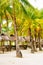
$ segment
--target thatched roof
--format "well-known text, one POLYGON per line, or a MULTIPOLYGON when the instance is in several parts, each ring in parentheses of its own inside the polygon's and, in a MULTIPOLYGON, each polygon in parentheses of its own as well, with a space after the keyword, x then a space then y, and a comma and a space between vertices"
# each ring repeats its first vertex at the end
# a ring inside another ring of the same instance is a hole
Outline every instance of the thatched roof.
POLYGON ((14 36, 9 36, 9 40, 11 41, 15 41, 16 39, 16 37, 14 36))
POLYGON ((8 41, 9 39, 9 37, 7 35, 3 34, 1 34, 0 37, 0 41, 3 40, 4 40, 8 41))

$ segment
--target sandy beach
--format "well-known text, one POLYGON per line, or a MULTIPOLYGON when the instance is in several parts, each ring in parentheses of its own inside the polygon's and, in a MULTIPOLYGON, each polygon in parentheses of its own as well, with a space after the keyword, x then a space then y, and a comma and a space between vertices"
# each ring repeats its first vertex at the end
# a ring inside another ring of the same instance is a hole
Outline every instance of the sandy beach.
POLYGON ((0 65, 43 65, 43 51, 41 52, 35 52, 34 54, 30 52, 30 48, 29 50, 21 50, 22 54, 23 54, 23 58, 17 58, 16 55, 16 51, 6 52, 4 54, 0 54, 0 65))

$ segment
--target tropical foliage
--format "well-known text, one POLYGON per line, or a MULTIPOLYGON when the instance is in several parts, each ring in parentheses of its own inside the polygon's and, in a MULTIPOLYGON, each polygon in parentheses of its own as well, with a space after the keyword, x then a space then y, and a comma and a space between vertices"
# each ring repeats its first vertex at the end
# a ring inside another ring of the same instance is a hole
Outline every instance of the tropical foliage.
MULTIPOLYGON (((21 36, 28 36, 29 34, 28 30, 31 25, 31 31, 34 32, 34 30, 35 26, 37 30, 37 28, 40 23, 42 31, 40 32, 42 33, 41 36, 43 39, 43 9, 39 11, 39 10, 34 8, 28 1, 29 0, 4 0, 0 0, 0 24, 2 24, 0 26, 1 30, 0 28, 1 32, 10 34, 14 34, 15 33, 14 30, 14 23, 12 19, 13 13, 12 14, 13 8, 13 1, 15 2, 15 11, 16 19, 17 27, 18 35, 21 36)), ((34 36, 33 32, 32 35, 34 36)))

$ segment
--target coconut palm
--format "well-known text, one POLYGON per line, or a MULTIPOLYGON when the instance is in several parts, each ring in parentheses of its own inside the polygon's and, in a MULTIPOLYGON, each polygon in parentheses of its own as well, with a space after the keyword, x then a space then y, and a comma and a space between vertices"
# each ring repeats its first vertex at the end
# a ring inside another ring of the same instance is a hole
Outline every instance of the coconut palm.
MULTIPOLYGON (((16 17, 16 10, 15 12, 16 8, 16 5, 17 0, 16 1, 14 0, 13 0, 12 5, 13 9, 12 7, 13 11, 11 12, 13 12, 11 16, 13 17, 12 18, 12 19, 14 22, 14 27, 15 31, 16 43, 16 56, 18 57, 22 57, 22 55, 18 45, 18 37, 17 28, 16 17), (12 16, 12 15, 13 15, 14 16, 12 16)), ((21 5, 21 6, 23 10, 26 15, 27 17, 28 15, 26 11, 25 8, 21 2, 20 1, 21 5)), ((24 1, 25 3, 25 0, 24 1)))

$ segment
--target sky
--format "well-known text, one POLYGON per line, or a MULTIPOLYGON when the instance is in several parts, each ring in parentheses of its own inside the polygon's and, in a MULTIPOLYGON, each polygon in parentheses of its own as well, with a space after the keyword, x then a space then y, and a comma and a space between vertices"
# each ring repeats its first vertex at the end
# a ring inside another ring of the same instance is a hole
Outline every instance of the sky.
POLYGON ((39 9, 39 10, 43 8, 43 0, 28 0, 34 7, 39 9))

